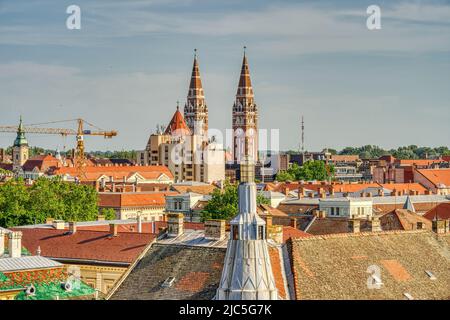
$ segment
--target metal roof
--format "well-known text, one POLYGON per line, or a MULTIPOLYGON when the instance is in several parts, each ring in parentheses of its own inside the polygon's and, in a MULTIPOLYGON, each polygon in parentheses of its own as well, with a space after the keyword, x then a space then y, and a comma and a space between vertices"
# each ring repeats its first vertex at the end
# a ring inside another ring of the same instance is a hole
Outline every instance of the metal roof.
POLYGON ((35 269, 54 268, 61 267, 64 265, 60 263, 41 256, 21 256, 23 257, 9 258, 0 258, 0 272, 16 271, 21 270, 30 270, 35 269))
POLYGON ((191 246, 215 247, 222 248, 226 248, 228 241, 229 237, 229 233, 227 231, 225 238, 222 240, 209 240, 205 238, 205 234, 204 230, 197 230, 185 229, 183 234, 179 236, 175 237, 166 237, 157 241, 158 243, 163 244, 171 244, 191 246))

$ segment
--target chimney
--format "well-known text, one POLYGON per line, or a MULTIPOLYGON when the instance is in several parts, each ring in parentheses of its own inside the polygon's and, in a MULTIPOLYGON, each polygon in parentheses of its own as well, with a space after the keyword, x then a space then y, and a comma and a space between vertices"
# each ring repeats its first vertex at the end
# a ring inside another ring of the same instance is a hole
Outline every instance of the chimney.
POLYGON ((284 190, 285 196, 288 196, 290 191, 291 190, 287 187, 286 186, 284 190))
POLYGON ((102 177, 100 181, 100 186, 102 191, 105 191, 106 185, 105 177, 102 177))
POLYGON ((359 233, 360 231, 360 220, 355 219, 352 219, 348 220, 348 229, 350 233, 359 233))
POLYGON ((372 198, 373 196, 374 195, 370 192, 368 192, 367 195, 367 197, 372 198))
POLYGON ((314 198, 314 192, 310 192, 309 194, 309 198, 314 198))
POLYGON ((75 234, 77 230, 76 222, 74 221, 70 221, 69 224, 69 233, 71 234, 75 234))
POLYGON ((291 217, 290 222, 290 226, 294 228, 297 228, 297 218, 295 217, 291 217))
POLYGON ((384 196, 384 192, 383 188, 379 188, 381 189, 378 189, 378 195, 379 197, 383 197, 384 196))
POLYGON ((325 199, 326 198, 326 194, 327 193, 324 192, 320 193, 320 197, 321 199, 325 199))
POLYGON ((39 256, 41 255, 42 251, 41 252, 41 248, 42 247, 38 246, 36 251, 36 255, 39 256))
POLYGON ((448 228, 449 221, 447 221, 439 218, 437 219, 432 220, 432 231, 438 234, 444 234, 447 232, 449 227, 448 228))
POLYGON ((6 233, 1 229, 0 230, 0 257, 4 254, 5 250, 5 237, 6 233))
POLYGON ((50 217, 47 217, 46 220, 46 224, 53 224, 54 219, 50 217))
POLYGON ((298 191, 298 199, 301 199, 304 195, 304 188, 299 186, 298 191))
POLYGON ((167 213, 168 223, 168 236, 172 236, 176 237, 182 235, 184 231, 184 215, 181 213, 169 213, 168 215, 167 213))
POLYGON ((331 197, 333 197, 335 195, 335 191, 334 187, 331 187, 329 192, 331 197))
POLYGON ((382 231, 381 226, 380 219, 377 217, 372 217, 371 223, 370 224, 372 233, 373 232, 378 232, 382 231))
POLYGON ((317 218, 321 217, 320 216, 320 211, 318 210, 313 210, 313 216, 317 218))
POLYGON ((112 224, 109 224, 110 228, 110 236, 114 236, 114 237, 118 235, 118 225, 114 223, 110 223, 112 224))
POLYGON ((222 240, 225 238, 226 230, 225 226, 227 221, 223 220, 206 220, 205 223, 205 239, 210 240, 215 240, 217 241, 222 240))
POLYGON ((9 256, 12 258, 16 258, 21 257, 22 248, 21 244, 22 232, 18 231, 16 232, 11 232, 8 234, 9 246, 9 256))
POLYGON ((273 219, 272 215, 269 214, 265 216, 266 227, 268 226, 272 226, 273 219))
POLYGON ((319 210, 318 215, 318 217, 323 219, 327 217, 327 211, 325 210, 319 210))
POLYGON ((97 217, 97 221, 105 221, 105 216, 103 215, 98 215, 97 217))
POLYGON ((65 228, 65 224, 64 220, 55 220, 54 219, 53 224, 54 229, 59 230, 64 230, 65 228))
POLYGON ((138 214, 137 215, 137 231, 138 233, 142 233, 142 218, 140 213, 138 214))

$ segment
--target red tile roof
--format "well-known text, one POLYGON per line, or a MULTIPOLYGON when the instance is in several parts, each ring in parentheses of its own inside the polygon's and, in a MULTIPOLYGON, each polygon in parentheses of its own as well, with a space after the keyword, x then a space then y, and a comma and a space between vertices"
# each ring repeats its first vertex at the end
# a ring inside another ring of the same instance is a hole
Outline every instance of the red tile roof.
MULTIPOLYGON (((86 180, 97 180, 103 175, 108 177, 113 176, 116 183, 120 183, 124 177, 127 178, 131 177, 132 175, 136 173, 140 175, 144 178, 150 180, 159 178, 162 174, 166 175, 169 179, 173 179, 173 175, 167 167, 158 165, 159 166, 86 166, 85 169, 86 176, 86 180)), ((72 167, 60 167, 62 168, 57 168, 54 172, 55 175, 61 175, 68 174, 74 176, 76 173, 76 168, 72 167)))
POLYGON ((99 193, 99 207, 112 207, 116 208, 123 207, 131 207, 154 206, 165 206, 165 196, 178 194, 178 192, 172 192, 168 192, 136 193, 135 192, 113 193, 99 193))
POLYGON ((61 230, 38 228, 13 228, 13 230, 18 230, 22 231, 22 245, 31 252, 35 253, 39 245, 40 247, 42 256, 60 259, 69 259, 92 260, 105 262, 131 263, 155 237, 155 234, 141 233, 135 233, 119 232, 118 236, 114 237, 110 236, 109 232, 79 230, 74 234, 67 234, 67 230, 61 230))
POLYGON ((450 187, 450 169, 418 169, 417 172, 423 176, 437 187, 441 185, 446 185, 444 186, 450 187))
MULTIPOLYGON (((158 233, 159 229, 167 227, 167 222, 163 221, 158 221, 154 222, 154 230, 153 227, 153 223, 144 221, 142 224, 142 233, 151 233, 155 232, 158 233)), ((77 230, 83 230, 98 231, 109 232, 109 227, 108 223, 103 225, 97 225, 77 226, 77 230)), ((118 232, 125 232, 127 233, 132 232, 136 232, 137 228, 137 223, 126 223, 124 224, 122 223, 117 225, 118 227, 118 232)), ((184 229, 197 230, 204 230, 204 224, 195 222, 184 222, 184 229)))
POLYGON ((411 165, 420 166, 429 166, 436 163, 441 163, 444 161, 440 159, 397 159, 396 161, 399 165, 403 166, 408 165, 413 166, 411 165))
POLYGON ((61 166, 62 165, 60 161, 58 159, 51 155, 39 155, 32 157, 27 160, 22 167, 24 171, 32 171, 36 166, 40 172, 44 172, 50 168, 56 168, 61 166))
POLYGON ((191 134, 190 130, 185 121, 183 116, 179 110, 178 106, 177 109, 172 118, 164 133, 168 135, 189 135, 191 134))
POLYGON ((278 294, 281 299, 286 299, 287 297, 284 278, 283 275, 283 268, 282 268, 280 255, 277 247, 275 247, 269 246, 268 250, 269 252, 269 256, 271 264, 273 276, 274 276, 275 284, 278 290, 278 294))
POLYGON ((283 226, 283 243, 285 243, 288 239, 293 238, 293 239, 300 238, 311 237, 312 235, 310 234, 295 228, 290 226, 283 226))
POLYGON ((423 217, 429 220, 434 220, 436 216, 440 219, 444 219, 445 220, 450 219, 450 203, 442 203, 437 205, 437 206, 425 213, 423 217))

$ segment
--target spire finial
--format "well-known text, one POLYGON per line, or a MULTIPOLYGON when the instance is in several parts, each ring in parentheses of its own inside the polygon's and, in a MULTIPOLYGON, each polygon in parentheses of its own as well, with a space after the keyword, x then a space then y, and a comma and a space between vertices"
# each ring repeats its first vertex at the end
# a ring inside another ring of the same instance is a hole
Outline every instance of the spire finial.
POLYGON ((248 48, 244 45, 243 49, 244 57, 246 56, 246 48, 248 48))
POLYGON ((177 100, 176 104, 177 102, 177 112, 179 109, 179 100, 177 100))
POLYGON ((194 51, 194 58, 197 59, 197 48, 195 48, 194 51))

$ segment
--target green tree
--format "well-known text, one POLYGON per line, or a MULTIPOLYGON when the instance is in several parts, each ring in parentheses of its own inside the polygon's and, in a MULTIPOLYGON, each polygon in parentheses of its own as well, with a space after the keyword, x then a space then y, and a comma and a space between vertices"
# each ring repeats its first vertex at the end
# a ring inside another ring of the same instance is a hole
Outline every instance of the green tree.
POLYGON ((52 179, 42 178, 38 178, 32 186, 26 186, 22 179, 17 179, 11 180, 0 186, 0 226, 5 227, 9 227, 27 224, 42 223, 49 217, 56 219, 61 219, 67 221, 82 221, 95 220, 98 213, 98 195, 96 191, 92 186, 80 185, 63 181, 59 178, 52 179))
POLYGON ((29 200, 29 194, 25 185, 22 179, 11 180, 0 186, 0 226, 7 227, 25 224, 34 223, 32 216, 28 214, 27 207, 29 200))
POLYGON ((115 220, 116 218, 116 213, 114 209, 112 208, 102 208, 100 212, 105 218, 105 220, 115 220))
MULTIPOLYGON (((234 217, 238 212, 238 186, 235 184, 231 184, 227 182, 222 190, 217 189, 213 191, 211 201, 210 199, 202 212, 202 220, 204 221, 208 219, 224 219, 228 220, 234 217)), ((271 202, 261 194, 257 194, 257 204, 268 204, 271 202)))
POLYGON ((322 181, 330 179, 334 176, 335 170, 333 166, 331 165, 326 166, 325 161, 315 160, 313 161, 308 161, 303 164, 303 166, 298 166, 295 162, 286 172, 281 172, 276 176, 277 181, 285 181, 304 180, 308 181, 315 180, 320 180, 322 181))

